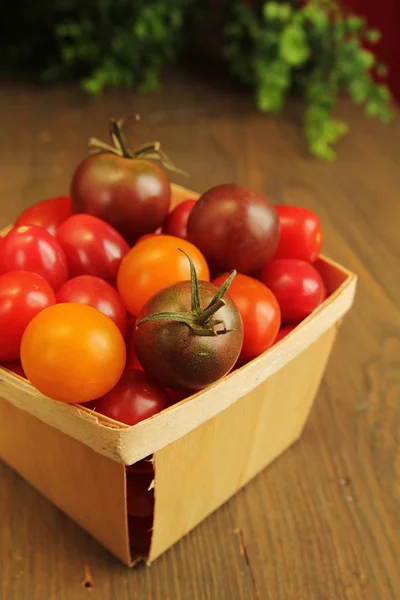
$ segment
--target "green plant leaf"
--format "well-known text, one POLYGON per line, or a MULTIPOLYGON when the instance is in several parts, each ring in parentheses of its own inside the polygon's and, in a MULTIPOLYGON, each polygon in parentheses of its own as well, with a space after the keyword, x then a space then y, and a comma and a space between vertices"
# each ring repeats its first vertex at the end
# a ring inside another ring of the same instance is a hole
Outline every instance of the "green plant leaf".
POLYGON ((310 50, 307 42, 307 38, 304 30, 299 25, 293 24, 288 24, 283 30, 279 47, 280 56, 290 65, 297 66, 304 64, 310 56, 310 50))

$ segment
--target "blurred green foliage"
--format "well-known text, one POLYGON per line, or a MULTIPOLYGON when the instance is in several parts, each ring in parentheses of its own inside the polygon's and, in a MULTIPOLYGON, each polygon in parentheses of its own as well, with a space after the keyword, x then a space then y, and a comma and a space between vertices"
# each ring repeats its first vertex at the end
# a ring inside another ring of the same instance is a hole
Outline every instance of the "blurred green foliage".
POLYGON ((391 116, 389 91, 385 85, 377 83, 372 74, 384 73, 385 67, 377 64, 374 55, 364 47, 366 42, 373 43, 379 40, 379 32, 368 29, 364 20, 351 14, 346 14, 335 0, 310 0, 306 3, 294 2, 264 2, 256 7, 239 1, 234 4, 225 32, 224 53, 232 72, 255 89, 257 105, 261 111, 274 112, 281 111, 288 95, 294 93, 305 100, 304 129, 310 153, 327 161, 333 160, 336 156, 332 145, 348 131, 346 124, 331 117, 340 93, 347 92, 355 103, 362 104, 368 116, 389 120, 391 116))
POLYGON ((3 74, 19 72, 39 75, 45 81, 79 79, 87 93, 98 94, 107 86, 127 86, 142 90, 157 89, 159 72, 164 65, 176 60, 182 47, 186 51, 191 39, 201 39, 205 49, 216 32, 221 38, 221 55, 232 74, 254 89, 257 107, 264 112, 281 111, 288 96, 294 94, 304 99, 304 131, 310 153, 325 160, 335 159, 333 145, 347 130, 346 125, 332 116, 339 95, 346 91, 355 103, 362 104, 368 116, 390 120, 390 93, 384 85, 375 81, 374 74, 385 76, 385 69, 365 47, 365 42, 371 44, 379 40, 379 32, 368 29, 364 20, 342 10, 336 0, 286 0, 281 1, 243 0, 64 0, 37 0, 33 3, 22 0, 4 0, 7 6, 2 9, 7 17, 0 20, 0 70, 3 74))

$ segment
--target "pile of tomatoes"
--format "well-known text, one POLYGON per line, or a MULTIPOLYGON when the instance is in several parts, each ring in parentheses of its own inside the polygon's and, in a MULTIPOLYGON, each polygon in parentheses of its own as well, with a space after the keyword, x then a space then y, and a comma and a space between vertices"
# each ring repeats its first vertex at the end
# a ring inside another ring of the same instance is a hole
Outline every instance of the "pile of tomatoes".
MULTIPOLYGON (((46 199, 23 211, 7 234, 0 238, 0 364, 28 379, 40 392, 59 401, 84 404, 96 411, 131 426, 224 377, 229 372, 264 353, 318 307, 328 294, 315 264, 322 248, 323 236, 320 221, 312 211, 294 206, 274 206, 262 195, 236 184, 222 184, 205 191, 197 201, 187 199, 171 210, 171 188, 165 172, 152 161, 135 156, 114 137, 117 150, 95 154, 82 161, 73 175, 70 195, 46 199)), ((154 497, 149 490, 153 474, 151 457, 127 469, 129 517, 136 531, 143 532, 134 540, 138 551, 145 552, 149 543, 154 497)))

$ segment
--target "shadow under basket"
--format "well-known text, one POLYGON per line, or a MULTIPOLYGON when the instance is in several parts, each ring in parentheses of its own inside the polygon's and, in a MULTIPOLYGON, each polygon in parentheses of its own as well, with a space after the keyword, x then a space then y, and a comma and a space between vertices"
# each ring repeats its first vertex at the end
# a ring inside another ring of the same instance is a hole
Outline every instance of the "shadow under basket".
MULTIPOLYGON (((137 536, 139 548, 143 532, 135 529, 136 519, 129 518, 132 528, 128 531, 126 467, 153 454, 155 503, 150 548, 145 557, 148 565, 219 507, 300 437, 324 372, 342 317, 351 308, 356 288, 356 275, 329 259, 321 256, 316 265, 330 294, 324 303, 286 337, 263 354, 210 387, 131 427, 121 424, 78 405, 67 405, 43 396, 25 379, 4 368, 0 368, 0 458, 129 567, 139 559, 130 549, 129 533, 134 546, 137 536)), ((199 195, 178 186, 173 186, 173 205, 199 195)))

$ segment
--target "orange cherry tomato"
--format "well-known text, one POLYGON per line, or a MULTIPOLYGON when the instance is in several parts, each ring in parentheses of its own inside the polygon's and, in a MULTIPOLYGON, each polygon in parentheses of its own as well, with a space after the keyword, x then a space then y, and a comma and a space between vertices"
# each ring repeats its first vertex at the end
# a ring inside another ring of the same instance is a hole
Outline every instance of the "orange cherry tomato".
POLYGON ((27 377, 40 392, 54 399, 69 403, 79 403, 91 401, 109 392, 119 380, 125 367, 126 357, 126 350, 123 337, 119 329, 111 319, 93 307, 72 303, 61 303, 44 310, 33 319, 25 330, 21 345, 21 362, 27 377))
POLYGON ((126 308, 130 314, 137 316, 144 305, 152 296, 167 287, 178 282, 190 280, 190 269, 188 260, 184 253, 179 251, 180 248, 190 255, 194 263, 199 280, 209 281, 210 277, 209 270, 206 260, 200 251, 188 241, 172 236, 160 234, 143 240, 132 248, 124 258, 120 266, 117 277, 117 287, 126 308))

